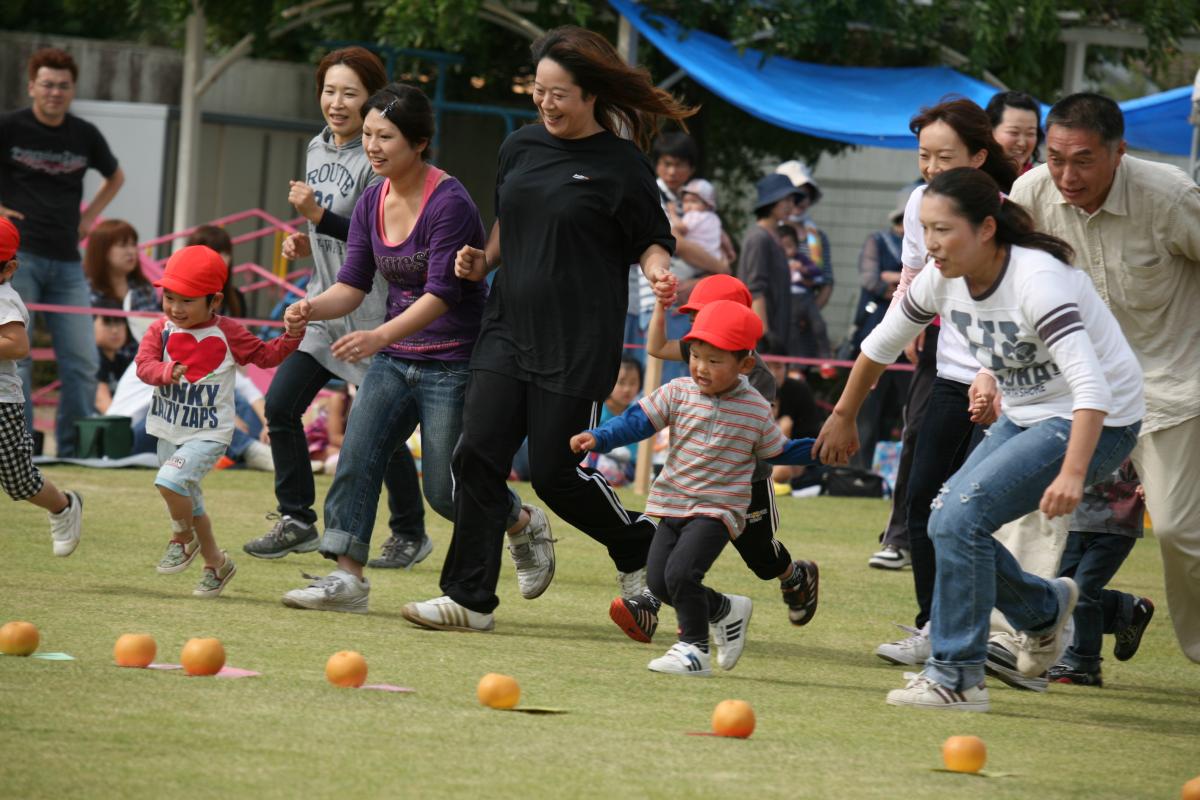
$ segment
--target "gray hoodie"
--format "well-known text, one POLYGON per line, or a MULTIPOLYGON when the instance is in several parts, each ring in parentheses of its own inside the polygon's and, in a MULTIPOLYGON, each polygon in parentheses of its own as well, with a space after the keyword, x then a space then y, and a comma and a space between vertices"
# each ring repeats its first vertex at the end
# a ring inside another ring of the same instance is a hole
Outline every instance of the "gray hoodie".
MULTIPOLYGON (((356 203, 366 187, 381 180, 373 172, 362 147, 361 137, 356 138, 339 147, 334 144, 331 130, 327 127, 311 141, 307 150, 305 182, 313 187, 318 205, 339 216, 349 219, 356 203)), ((299 349, 314 357, 321 365, 347 382, 360 386, 370 362, 353 364, 334 358, 331 353, 332 344, 350 331, 374 329, 384 322, 388 285, 377 272, 371 290, 357 309, 346 317, 310 323, 299 349)), ((308 226, 314 266, 307 288, 308 297, 314 297, 334 284, 346 253, 346 241, 316 231, 318 226, 310 222, 308 226)))

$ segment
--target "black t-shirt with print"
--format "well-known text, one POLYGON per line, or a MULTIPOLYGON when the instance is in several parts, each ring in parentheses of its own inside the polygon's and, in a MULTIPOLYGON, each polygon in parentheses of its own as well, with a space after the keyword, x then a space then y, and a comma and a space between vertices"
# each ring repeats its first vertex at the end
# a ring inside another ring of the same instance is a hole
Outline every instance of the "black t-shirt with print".
POLYGON ((89 168, 95 168, 107 179, 117 170, 118 164, 103 136, 93 124, 68 113, 60 126, 47 126, 38 121, 29 107, 0 115, 0 205, 21 212, 25 219, 11 219, 21 232, 21 250, 47 258, 69 261, 79 260, 77 228, 79 224, 84 175, 89 168))
POLYGON ((470 366, 512 376, 556 393, 600 401, 609 395, 619 370, 627 303, 628 269, 650 245, 658 244, 673 253, 674 243, 649 160, 630 142, 605 131, 576 141, 554 137, 540 125, 530 125, 511 134, 500 149, 496 189, 502 264, 496 273, 470 366))

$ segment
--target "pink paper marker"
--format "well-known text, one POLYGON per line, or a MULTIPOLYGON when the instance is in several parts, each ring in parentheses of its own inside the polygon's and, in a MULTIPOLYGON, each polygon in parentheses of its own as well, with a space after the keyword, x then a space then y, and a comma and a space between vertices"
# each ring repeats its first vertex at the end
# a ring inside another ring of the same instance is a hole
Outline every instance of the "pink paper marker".
POLYGON ((403 693, 412 693, 416 691, 416 689, 388 684, 373 684, 371 685, 365 685, 359 688, 364 689, 403 693))

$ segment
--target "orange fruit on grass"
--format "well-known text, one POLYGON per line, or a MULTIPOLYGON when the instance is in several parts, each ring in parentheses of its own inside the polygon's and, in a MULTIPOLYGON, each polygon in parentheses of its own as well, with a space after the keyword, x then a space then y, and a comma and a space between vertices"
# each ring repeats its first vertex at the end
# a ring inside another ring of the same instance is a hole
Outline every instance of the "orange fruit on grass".
POLYGON ((744 701, 731 699, 722 701, 715 707, 712 717, 712 731, 719 736, 738 738, 748 738, 754 730, 756 725, 756 717, 750 704, 744 701))
POLYGON ((951 736, 943 743, 942 750, 943 761, 947 769, 954 772, 975 773, 980 771, 986 763, 987 755, 986 746, 980 738, 972 735, 964 736, 951 736))
POLYGON ((40 639, 38 629, 31 623, 23 621, 11 621, 0 627, 0 653, 4 653, 9 655, 28 656, 37 650, 40 639))
POLYGON ((337 686, 352 688, 361 687, 365 682, 369 670, 365 659, 360 653, 353 651, 339 651, 330 656, 325 667, 325 674, 328 681, 337 686))
POLYGON ((1200 800, 1200 775, 1184 783, 1180 796, 1181 800, 1200 800))
POLYGON ((115 663, 124 667, 135 667, 144 668, 153 662, 156 652, 156 642, 150 634, 124 634, 119 637, 114 646, 113 655, 115 663))
POLYGON ((226 656, 222 643, 216 638, 192 638, 186 643, 181 653, 180 660, 184 669, 189 675, 202 676, 214 675, 220 671, 224 665, 226 656))
POLYGON ((520 696, 520 687, 516 680, 510 676, 496 673, 488 673, 481 678, 477 687, 477 697, 483 705, 500 709, 509 709, 514 707, 518 704, 520 696))

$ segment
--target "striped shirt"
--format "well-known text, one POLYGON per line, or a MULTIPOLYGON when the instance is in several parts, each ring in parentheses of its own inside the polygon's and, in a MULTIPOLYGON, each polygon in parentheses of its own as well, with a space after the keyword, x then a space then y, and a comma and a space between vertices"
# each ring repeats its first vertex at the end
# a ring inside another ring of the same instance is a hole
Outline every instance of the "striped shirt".
POLYGON ((774 457, 782 452, 786 441, 775 422, 769 404, 742 376, 734 388, 719 396, 704 395, 690 377, 676 378, 639 402, 654 429, 671 428, 671 443, 666 463, 653 485, 645 510, 648 515, 679 518, 698 516, 714 517, 724 523, 732 537, 736 538, 745 527, 745 515, 750 503, 752 475, 757 460, 774 457))
POLYGON ((977 362, 995 373, 1005 415, 1019 426, 1027 427, 1052 417, 1071 419, 1076 409, 1092 409, 1107 413, 1106 425, 1117 427, 1140 421, 1144 414, 1141 370, 1112 313, 1105 306, 1087 276, 1043 251, 1013 246, 994 285, 975 297, 969 293, 965 279, 944 277, 938 268, 926 268, 913 281, 908 292, 862 344, 861 352, 876 363, 893 363, 905 345, 939 313, 943 330, 952 327, 962 335, 977 362))

